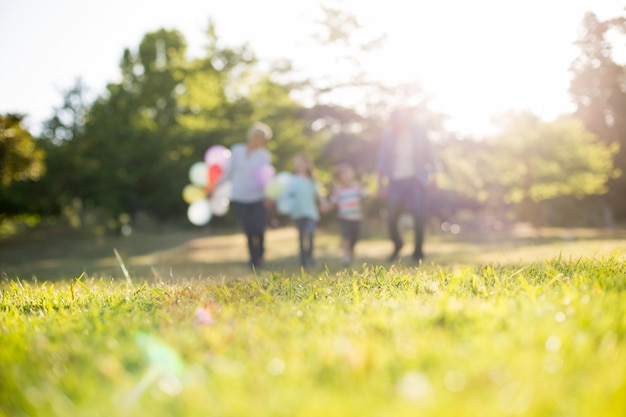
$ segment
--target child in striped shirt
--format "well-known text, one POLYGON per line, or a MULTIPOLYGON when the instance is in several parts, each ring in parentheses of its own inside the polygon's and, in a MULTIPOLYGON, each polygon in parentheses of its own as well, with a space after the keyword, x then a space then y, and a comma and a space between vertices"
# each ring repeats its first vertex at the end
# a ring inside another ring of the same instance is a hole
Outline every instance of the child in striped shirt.
POLYGON ((330 203, 337 207, 342 239, 343 255, 342 262, 347 265, 351 263, 354 257, 355 246, 361 235, 361 224, 363 219, 362 206, 361 202, 363 197, 367 196, 367 192, 363 186, 355 180, 355 173, 353 168, 347 164, 341 164, 337 167, 335 175, 338 183, 333 189, 330 198, 330 203))

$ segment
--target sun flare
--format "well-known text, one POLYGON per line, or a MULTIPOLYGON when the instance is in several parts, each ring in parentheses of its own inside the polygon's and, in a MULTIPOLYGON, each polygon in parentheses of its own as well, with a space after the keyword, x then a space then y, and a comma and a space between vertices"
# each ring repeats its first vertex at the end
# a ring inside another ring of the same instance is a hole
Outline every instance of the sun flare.
POLYGON ((491 118, 510 110, 529 110, 548 120, 573 109, 566 92, 570 79, 567 68, 578 52, 574 44, 577 37, 576 27, 559 27, 560 22, 553 19, 556 11, 567 13, 562 3, 548 5, 537 0, 512 4, 490 0, 471 2, 452 0, 407 6, 402 2, 391 0, 385 5, 395 13, 382 13, 380 5, 362 2, 350 2, 362 19, 364 26, 375 32, 388 34, 384 48, 364 60, 368 73, 374 77, 392 83, 418 82, 432 98, 432 107, 450 116, 448 128, 465 134, 482 135, 494 131, 491 118))

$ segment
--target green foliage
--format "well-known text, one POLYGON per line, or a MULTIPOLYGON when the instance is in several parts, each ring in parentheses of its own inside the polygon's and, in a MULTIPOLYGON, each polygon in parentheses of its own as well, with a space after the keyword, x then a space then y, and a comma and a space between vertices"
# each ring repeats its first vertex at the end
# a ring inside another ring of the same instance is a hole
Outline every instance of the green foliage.
POLYGON ((314 158, 320 155, 320 145, 311 140, 305 134, 303 122, 299 120, 298 113, 301 106, 291 98, 288 89, 284 86, 273 82, 270 77, 262 77, 250 86, 250 91, 248 99, 255 110, 252 116, 252 120, 261 120, 268 124, 273 130, 273 138, 267 146, 274 156, 274 164, 278 171, 293 171, 292 161, 293 156, 300 152, 307 153, 314 158))
POLYGON ((30 133, 21 126, 22 116, 8 114, 10 115, 0 115, 0 188, 5 188, 15 181, 37 180, 44 172, 44 152, 36 143, 30 133))
POLYGON ((270 145, 279 168, 286 169, 295 150, 313 150, 297 117, 298 104, 290 98, 288 89, 271 81, 268 77, 254 73, 255 56, 245 47, 225 48, 220 45, 212 23, 207 32, 207 56, 191 59, 186 58, 186 41, 179 31, 162 29, 145 35, 136 52, 125 50, 120 67, 122 81, 108 85, 106 94, 101 96, 84 113, 81 83, 66 93, 64 106, 47 125, 45 137, 53 169, 43 183, 51 190, 52 213, 59 213, 79 200, 83 208, 103 210, 115 221, 120 216, 145 211, 163 221, 172 220, 186 224, 185 212, 186 206, 181 197, 181 191, 188 181, 188 169, 193 163, 203 160, 205 151, 212 145, 220 144, 228 146, 245 140, 246 131, 253 121, 262 120, 271 125, 275 132, 275 138, 270 145))
MULTIPOLYGON (((136 54, 126 50, 121 64, 122 80, 119 84, 109 84, 107 95, 101 97, 92 105, 81 129, 71 129, 73 134, 64 141, 58 139, 59 130, 50 123, 49 138, 52 148, 53 165, 61 165, 64 169, 54 170, 46 180, 53 189, 60 189, 55 199, 60 207, 66 207, 78 197, 84 207, 96 207, 107 210, 113 219, 124 213, 146 211, 163 219, 177 217, 184 220, 185 205, 179 194, 187 180, 187 171, 193 162, 203 159, 204 151, 228 135, 223 129, 233 129, 228 123, 211 123, 206 121, 229 118, 228 109, 232 109, 225 96, 229 75, 226 71, 219 72, 205 65, 212 57, 189 62, 185 59, 186 43, 179 31, 158 30, 145 36, 136 54), (209 85, 214 85, 216 93, 212 94, 209 85)), ((244 62, 239 58, 232 58, 233 63, 224 63, 225 68, 236 70, 235 62, 244 62)), ((235 55, 214 51, 217 57, 235 55)), ((239 105, 236 110, 247 111, 239 105)))
POLYGON ((614 146, 608 146, 587 130, 579 120, 564 117, 545 124, 530 114, 509 115, 502 123, 502 133, 490 140, 494 150, 492 157, 500 159, 509 169, 497 171, 506 176, 502 180, 506 188, 505 200, 516 202, 526 200, 539 201, 566 195, 572 195, 578 197, 604 193, 606 183, 616 172, 613 166, 613 156, 618 149, 614 146))
POLYGON ((15 233, 23 225, 28 224, 39 218, 38 201, 33 200, 31 196, 27 193, 16 192, 16 190, 32 187, 46 172, 45 150, 40 143, 36 142, 28 131, 21 126, 22 116, 9 114, 0 116, 0 237, 15 233), (25 223, 24 219, 28 219, 25 223))
POLYGON ((512 113, 501 117, 500 123, 501 133, 481 141, 462 140, 447 138, 438 144, 438 150, 445 169, 441 176, 441 188, 456 191, 461 198, 473 198, 483 203, 497 214, 502 215, 507 206, 525 210, 532 205, 537 210, 537 204, 563 197, 582 198, 606 193, 608 181, 619 173, 612 162, 617 149, 616 145, 608 145, 586 129, 580 120, 569 117, 562 117, 550 122, 543 122, 533 115, 525 113, 512 113))
POLYGON ((320 416, 439 415, 472 416, 530 415, 622 416, 625 412, 626 322, 619 306, 626 302, 623 259, 609 257, 565 262, 561 259, 518 267, 469 267, 461 269, 374 267, 315 275, 267 273, 248 279, 130 285, 104 280, 79 278, 61 284, 29 284, 20 280, 0 284, 0 412, 16 416, 99 415, 320 416))
MULTIPOLYGON (((26 154, 15 154, 17 147, 4 136, 0 148, 12 149, 12 162, 22 161, 26 164, 17 170, 4 161, 0 170, 0 197, 5 213, 55 217, 77 210, 98 210, 115 230, 119 219, 145 210, 160 220, 186 223, 181 191, 186 184, 189 166, 202 159, 207 148, 217 144, 229 146, 244 140, 248 126, 257 119, 269 124, 276 134, 269 145, 277 170, 290 170, 292 155, 301 151, 311 154, 320 169, 320 178, 327 181, 336 162, 349 162, 365 177, 373 172, 378 140, 391 106, 418 103, 422 120, 435 135, 438 153, 446 169, 438 178, 448 206, 489 207, 500 214, 506 207, 539 203, 563 197, 582 198, 603 193, 622 218, 626 208, 626 178, 620 171, 626 164, 626 129, 624 81, 624 66, 615 62, 609 36, 623 30, 625 19, 617 18, 601 22, 593 14, 586 15, 580 40, 581 55, 571 64, 574 75, 570 90, 577 107, 576 116, 582 120, 589 132, 570 118, 544 124, 532 115, 512 115, 498 137, 479 142, 454 139, 443 128, 444 115, 428 110, 429 97, 419 84, 384 85, 368 79, 362 64, 385 39, 368 33, 354 14, 336 7, 324 7, 318 40, 330 65, 341 65, 343 79, 329 79, 326 74, 299 81, 287 62, 262 71, 256 65, 256 57, 247 46, 227 47, 219 40, 214 22, 207 23, 205 55, 188 58, 186 41, 179 31, 162 29, 146 34, 136 49, 123 50, 120 66, 120 81, 107 85, 107 91, 90 104, 85 98, 85 88, 80 80, 64 94, 63 105, 44 126, 42 137, 35 148, 29 135, 23 136, 26 154), (341 106, 336 104, 341 97, 353 97, 354 104, 341 106), (15 177, 36 180, 15 182, 15 177), (44 151, 46 172, 43 176, 44 151)), ((11 155, 0 149, 1 156, 11 155)))
MULTIPOLYGON (((626 17, 623 16, 601 21, 591 12, 584 17, 577 45, 580 49, 580 54, 573 62, 570 69, 573 75, 569 90, 576 107, 575 115, 582 120, 590 131, 596 134, 606 143, 616 145, 618 149, 614 156, 614 165, 622 170, 626 165, 626 92, 623 87, 626 82, 626 68, 623 63, 618 63, 619 56, 623 55, 626 30, 626 17), (615 38, 616 42, 610 40, 615 38)), ((626 219, 626 175, 619 175, 608 182, 608 199, 620 219, 626 219)))

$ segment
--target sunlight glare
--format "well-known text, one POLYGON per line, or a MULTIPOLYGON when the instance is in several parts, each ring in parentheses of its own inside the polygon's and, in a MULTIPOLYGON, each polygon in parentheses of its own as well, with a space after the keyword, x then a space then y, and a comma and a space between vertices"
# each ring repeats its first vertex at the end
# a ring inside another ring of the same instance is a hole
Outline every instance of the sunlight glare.
POLYGON ((384 49, 363 61, 369 73, 375 77, 394 83, 419 82, 432 99, 433 108, 448 115, 450 119, 445 126, 452 131, 479 136, 494 133, 492 118, 509 110, 530 110, 544 119, 551 119, 574 108, 567 95, 570 77, 566 70, 578 51, 574 44, 578 34, 572 26, 559 28, 552 16, 564 13, 562 2, 549 3, 532 0, 514 4, 489 0, 470 2, 447 0, 415 6, 409 11, 404 3, 391 0, 387 7, 393 8, 397 13, 384 14, 376 4, 350 1, 363 17, 364 26, 370 25, 389 35, 384 49))

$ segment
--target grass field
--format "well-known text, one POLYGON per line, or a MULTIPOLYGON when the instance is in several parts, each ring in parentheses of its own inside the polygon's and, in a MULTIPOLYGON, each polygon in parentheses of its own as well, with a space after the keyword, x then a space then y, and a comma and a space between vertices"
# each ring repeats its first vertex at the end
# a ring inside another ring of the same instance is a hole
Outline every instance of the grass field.
MULTIPOLYGON (((154 234, 136 234, 129 237, 85 238, 43 235, 0 242, 0 274, 9 279, 18 278, 28 281, 61 281, 77 277, 84 273, 86 277, 124 278, 120 263, 113 251, 117 250, 130 274, 141 281, 179 280, 187 278, 228 279, 250 275, 246 262, 245 238, 241 234, 218 230, 202 229, 194 231, 182 231, 154 234)), ((439 266, 446 267, 487 264, 496 266, 521 265, 562 256, 566 259, 626 253, 626 229, 535 229, 525 226, 519 226, 513 230, 501 233, 469 234, 455 235, 431 232, 426 238, 424 266, 439 266)), ((296 232, 292 226, 268 230, 267 269, 287 273, 299 273, 296 232)), ((392 247, 382 234, 371 231, 369 236, 358 244, 356 266, 385 264, 385 260, 392 247)), ((333 273, 342 270, 340 247, 336 232, 321 229, 316 236, 316 258, 333 273)), ((403 253, 408 257, 412 246, 408 244, 403 253)), ((401 258, 400 265, 412 266, 401 258)), ((411 234, 405 236, 410 243, 411 234)))
POLYGON ((403 260, 393 265, 383 261, 390 248, 388 241, 372 238, 359 243, 359 263, 343 269, 336 235, 319 233, 317 252, 322 268, 301 272, 297 264, 293 229, 273 229, 268 236, 268 267, 254 274, 246 267, 243 237, 239 235, 202 232, 139 236, 102 240, 48 239, 0 245, 0 266, 5 278, 0 284, 0 413, 9 416, 501 416, 626 416, 626 244, 624 231, 523 229, 508 234, 475 236, 432 234, 428 236, 425 263, 417 266, 403 260))

